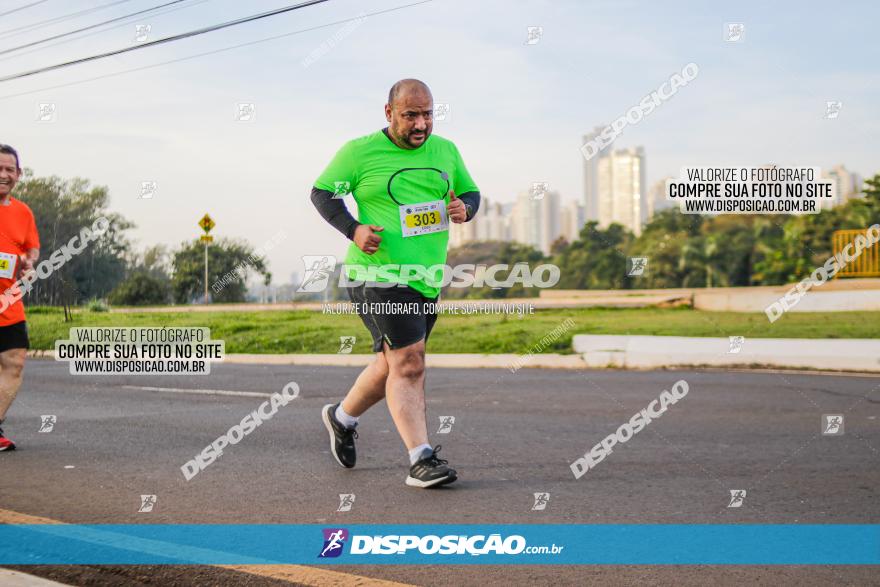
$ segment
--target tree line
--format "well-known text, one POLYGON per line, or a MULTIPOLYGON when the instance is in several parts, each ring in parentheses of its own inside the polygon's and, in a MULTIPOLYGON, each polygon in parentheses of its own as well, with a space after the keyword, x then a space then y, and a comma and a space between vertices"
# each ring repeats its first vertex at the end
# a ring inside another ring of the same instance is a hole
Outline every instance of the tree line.
MULTIPOLYGON (((865 181, 864 196, 815 215, 686 215, 673 208, 656 214, 637 237, 618 223, 600 229, 595 221, 585 224, 574 242, 558 239, 547 256, 533 247, 513 242, 475 242, 450 250, 447 264, 504 264, 528 263, 530 267, 550 262, 560 268, 560 289, 625 289, 775 285, 799 281, 832 256, 831 234, 838 229, 863 229, 880 221, 880 173, 865 181), (630 260, 636 256, 648 259, 642 275, 629 275, 630 260)), ((33 210, 41 240, 41 259, 45 259, 102 216, 110 220, 109 231, 44 279, 37 280, 27 299, 28 304, 72 307, 93 300, 106 300, 115 306, 204 302, 204 245, 197 239, 183 242, 173 249, 161 244, 138 251, 126 233, 136 225, 108 208, 109 190, 80 178, 36 177, 27 169, 14 194, 33 210)), ((243 302, 246 298, 248 277, 257 276, 268 286, 272 278, 264 259, 248 242, 220 237, 209 248, 209 300, 213 302, 243 302)), ((444 288, 445 298, 475 297, 492 298, 536 296, 538 290, 517 284, 510 288, 444 288)), ((333 291, 333 299, 348 297, 333 291)))
MULTIPOLYGON (((549 257, 532 247, 515 243, 489 242, 471 243, 450 251, 448 264, 463 263, 553 263, 559 267, 561 277, 556 287, 562 289, 627 289, 777 285, 796 282, 808 275, 832 256, 831 233, 843 229, 864 229, 880 221, 880 173, 865 181, 865 196, 813 215, 729 215, 707 216, 681 214, 677 208, 664 210, 654 216, 638 237, 617 223, 601 229, 596 222, 588 222, 582 229, 577 240, 570 243, 562 238, 553 243, 549 257), (648 259, 642 275, 628 275, 633 257, 648 259)), ((537 296, 537 290, 519 287, 509 289, 484 288, 474 291, 446 288, 445 297, 504 297, 537 296)))
MULTIPOLYGON (((109 194, 106 187, 94 186, 87 180, 79 178, 65 180, 58 177, 35 177, 30 170, 25 170, 24 176, 12 196, 27 204, 34 213, 41 242, 41 261, 47 258, 100 217, 110 220, 108 231, 77 255, 73 255, 47 278, 37 280, 26 302, 31 305, 75 306, 93 300, 105 300, 118 305, 144 305, 204 301, 204 245, 197 239, 184 242, 174 249, 160 244, 139 252, 126 233, 136 225, 117 213, 109 211, 109 194)), ((261 275, 267 285, 271 277, 264 259, 247 242, 221 237, 209 246, 209 284, 222 283, 222 287, 209 288, 209 302, 244 302, 246 294, 246 280, 251 275, 261 275)))

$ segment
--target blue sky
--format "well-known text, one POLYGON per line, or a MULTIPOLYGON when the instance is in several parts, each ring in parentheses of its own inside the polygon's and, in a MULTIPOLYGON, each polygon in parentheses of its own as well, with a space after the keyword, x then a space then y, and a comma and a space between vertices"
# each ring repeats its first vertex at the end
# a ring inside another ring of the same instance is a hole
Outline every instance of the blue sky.
MULTIPOLYGON (((250 24, 59 71, 0 84, 0 140, 20 148, 24 164, 40 175, 79 176, 110 188, 111 207, 139 225, 132 233, 140 247, 162 242, 173 245, 197 235, 196 221, 208 210, 217 222, 216 234, 244 238, 258 247, 283 229, 290 237, 267 255, 277 283, 286 282, 306 254, 344 254, 347 241, 321 220, 307 199, 312 182, 344 141, 384 127, 383 107, 389 86, 403 77, 419 77, 431 86, 436 101, 451 103, 449 120, 435 123, 434 132, 455 141, 484 196, 508 202, 534 181, 546 181, 567 200, 582 199, 580 135, 621 115, 690 61, 699 64, 699 76, 637 125, 626 128, 616 147, 645 146, 650 183, 685 166, 775 164, 828 167, 839 162, 867 177, 879 172, 880 47, 874 26, 880 13, 876 3, 762 2, 729 3, 620 1, 545 1, 523 2, 438 0, 367 18, 308 68, 301 61, 346 25, 339 24, 217 54, 84 83, 80 81, 406 5, 407 1, 333 0, 324 4, 250 24), (743 43, 725 43, 722 32, 727 21, 746 24, 743 43), (36 103, 55 102, 58 120, 49 124, 35 122, 36 103), (237 102, 254 102, 257 119, 246 124, 233 120, 237 102), (527 26, 542 26, 545 34, 537 45, 525 45, 527 26), (827 100, 844 102, 839 119, 823 119, 827 100), (141 181, 159 182, 154 199, 138 199, 141 181)), ((286 5, 287 0, 239 2, 211 0, 162 16, 152 16, 72 42, 24 55, 0 55, 0 76, 134 43, 134 22, 152 25, 152 39, 286 5)), ((11 37, 3 31, 110 1, 51 1, 0 19, 0 50, 162 3, 158 0, 135 0, 74 20, 11 37)), ((3 0, 1 13, 31 0, 3 0)))

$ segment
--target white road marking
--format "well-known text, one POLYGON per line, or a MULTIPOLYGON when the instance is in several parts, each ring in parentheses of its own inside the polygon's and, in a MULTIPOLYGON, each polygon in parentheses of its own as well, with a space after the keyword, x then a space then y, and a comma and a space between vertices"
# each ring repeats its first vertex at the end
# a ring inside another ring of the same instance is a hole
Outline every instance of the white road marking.
POLYGON ((145 386, 123 385, 124 388, 158 392, 179 393, 229 396, 244 397, 255 397, 266 398, 271 397, 272 393, 228 390, 200 389, 176 388, 170 388, 145 386))

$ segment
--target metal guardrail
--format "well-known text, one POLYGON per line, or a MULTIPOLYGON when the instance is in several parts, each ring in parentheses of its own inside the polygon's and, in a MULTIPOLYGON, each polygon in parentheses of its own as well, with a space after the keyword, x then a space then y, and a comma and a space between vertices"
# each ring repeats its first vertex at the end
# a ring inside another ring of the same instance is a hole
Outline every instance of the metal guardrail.
MULTIPOLYGON (((876 245, 866 249, 855 259, 840 270, 834 277, 880 277, 880 246, 876 245)), ((832 250, 835 255, 840 252, 849 244, 854 242, 855 238, 859 235, 867 236, 867 229, 851 229, 847 230, 836 230, 832 235, 832 250)))

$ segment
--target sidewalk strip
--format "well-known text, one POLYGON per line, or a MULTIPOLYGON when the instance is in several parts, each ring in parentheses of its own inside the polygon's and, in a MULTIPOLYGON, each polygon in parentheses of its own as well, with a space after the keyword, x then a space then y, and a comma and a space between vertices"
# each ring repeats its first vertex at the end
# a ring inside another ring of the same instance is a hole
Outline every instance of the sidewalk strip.
POLYGON ((18 571, 0 568, 0 585, 7 587, 67 587, 67 585, 18 571))
POLYGON ((224 568, 263 577, 283 580, 293 583, 309 585, 319 587, 361 587, 368 586, 397 587, 409 587, 409 584, 365 577, 339 572, 296 565, 217 565, 224 568))
MULTIPOLYGON (((288 582, 316 587, 336 586, 341 587, 359 587, 373 585, 388 587, 412 587, 407 584, 370 578, 341 572, 322 569, 301 565, 210 565, 215 567, 288 582)), ((48 518, 34 516, 0 508, 0 524, 64 524, 64 522, 48 518)), ((47 587, 53 583, 31 583, 36 587, 43 585, 47 587)), ((4 578, 0 573, 0 584, 5 585, 4 578)), ((21 583, 22 587, 29 583, 21 583)))

